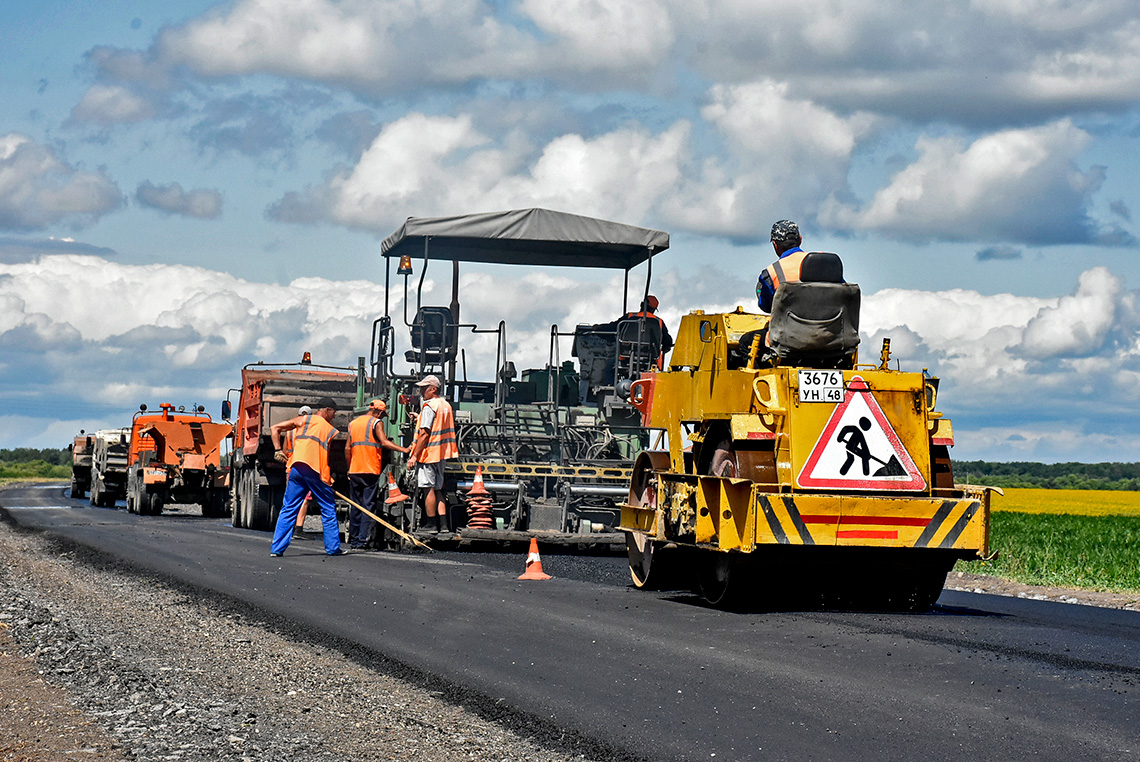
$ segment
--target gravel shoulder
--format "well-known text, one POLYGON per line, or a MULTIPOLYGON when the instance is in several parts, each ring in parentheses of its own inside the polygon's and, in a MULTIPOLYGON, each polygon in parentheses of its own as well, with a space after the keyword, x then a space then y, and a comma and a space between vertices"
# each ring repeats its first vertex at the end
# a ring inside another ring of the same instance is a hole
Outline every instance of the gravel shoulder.
POLYGON ((62 548, 41 535, 19 531, 0 521, 0 740, 0 760, 56 760, 78 758, 117 760, 447 760, 575 760, 607 758, 574 749, 575 739, 561 746, 533 736, 514 714, 496 718, 471 711, 452 699, 446 685, 426 686, 397 674, 400 669, 369 653, 348 655, 303 633, 284 633, 218 601, 201 601, 156 581, 103 566, 73 548, 62 548))

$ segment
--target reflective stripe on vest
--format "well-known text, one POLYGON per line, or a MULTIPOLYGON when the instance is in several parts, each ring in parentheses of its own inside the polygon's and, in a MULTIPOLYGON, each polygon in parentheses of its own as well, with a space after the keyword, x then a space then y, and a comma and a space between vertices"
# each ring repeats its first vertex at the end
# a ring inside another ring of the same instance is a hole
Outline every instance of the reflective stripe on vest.
POLYGON ((358 417, 351 422, 348 430, 351 455, 349 466, 349 474, 380 474, 382 470, 382 444, 374 437, 374 425, 380 420, 370 414, 365 414, 358 417))
POLYGON ((808 252, 800 250, 779 259, 767 268, 774 291, 780 287, 780 283, 799 282, 802 263, 808 252))
POLYGON ((333 484, 328 461, 328 453, 329 445, 338 431, 322 417, 310 413, 306 418, 294 440, 294 451, 288 462, 288 469, 298 462, 304 463, 315 471, 326 484, 333 484))
POLYGON ((422 463, 434 463, 458 457, 458 451, 453 411, 448 401, 440 397, 425 401, 424 405, 431 408, 434 412, 434 417, 427 441, 418 460, 422 463))

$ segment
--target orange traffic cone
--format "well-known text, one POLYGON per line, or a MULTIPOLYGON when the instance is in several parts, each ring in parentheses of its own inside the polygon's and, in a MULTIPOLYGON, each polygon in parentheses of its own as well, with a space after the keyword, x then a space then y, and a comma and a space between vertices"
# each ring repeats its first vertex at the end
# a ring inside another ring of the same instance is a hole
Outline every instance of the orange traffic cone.
POLYGON ((482 466, 477 466, 477 467, 472 488, 467 493, 469 496, 474 495, 484 495, 489 494, 484 485, 482 466))
POLYGON ((385 501, 385 504, 392 504, 401 502, 409 499, 409 497, 401 492, 394 478, 393 473, 389 469, 389 475, 388 496, 385 501))
POLYGON ((524 580, 547 580, 553 578, 543 572, 536 538, 532 537, 528 556, 524 573, 517 579, 524 580))

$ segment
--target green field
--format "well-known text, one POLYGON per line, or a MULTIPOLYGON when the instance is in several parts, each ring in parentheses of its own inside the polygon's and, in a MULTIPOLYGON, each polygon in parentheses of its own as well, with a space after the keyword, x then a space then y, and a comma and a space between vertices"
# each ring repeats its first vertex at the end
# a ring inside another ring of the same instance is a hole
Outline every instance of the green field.
POLYGON ((1079 490, 1006 489, 1004 498, 995 496, 991 521, 991 551, 998 551, 995 561, 959 565, 959 569, 973 573, 991 574, 1024 583, 1120 592, 1140 592, 1140 493, 1079 490))
POLYGON ((61 479, 70 480, 71 476, 71 465, 57 465, 47 463, 41 460, 26 462, 12 462, 0 461, 0 484, 10 483, 14 481, 35 480, 42 480, 46 479, 57 480, 61 479))

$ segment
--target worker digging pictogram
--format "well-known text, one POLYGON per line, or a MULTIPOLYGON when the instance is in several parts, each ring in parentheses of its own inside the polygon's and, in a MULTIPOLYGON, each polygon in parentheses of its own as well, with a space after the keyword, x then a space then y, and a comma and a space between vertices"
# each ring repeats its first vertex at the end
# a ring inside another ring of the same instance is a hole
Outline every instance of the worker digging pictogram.
POLYGON ((837 405, 798 476, 797 483, 800 487, 830 489, 863 489, 916 491, 926 489, 925 480, 880 407, 863 378, 854 375, 845 392, 844 401, 837 405))

